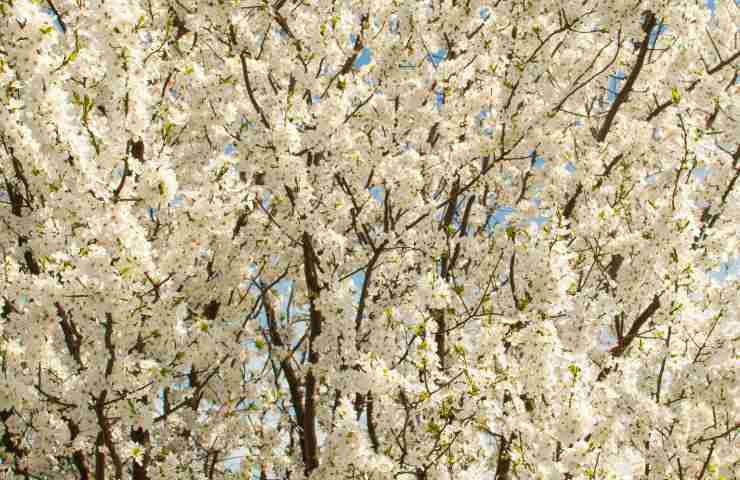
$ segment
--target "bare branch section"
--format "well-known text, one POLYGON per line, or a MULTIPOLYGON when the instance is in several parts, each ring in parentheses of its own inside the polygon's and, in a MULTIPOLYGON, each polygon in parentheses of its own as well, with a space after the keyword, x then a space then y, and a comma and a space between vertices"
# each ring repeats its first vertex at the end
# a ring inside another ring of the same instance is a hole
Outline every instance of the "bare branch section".
POLYGON ((253 89, 250 79, 248 70, 247 65, 247 52, 242 52, 240 56, 243 77, 247 92, 248 96, 253 107, 257 112, 260 116, 261 122, 267 129, 271 128, 263 110, 256 100, 253 89))
POLYGON ((315 341, 321 334, 323 320, 322 315, 316 306, 316 301, 320 294, 320 287, 317 272, 317 265, 318 259, 314 250, 311 237, 306 231, 302 237, 305 279, 310 303, 310 320, 309 351, 308 358, 310 366, 305 379, 304 413, 303 430, 303 442, 305 455, 305 471, 307 476, 319 466, 318 453, 318 442, 316 426, 316 398, 318 385, 312 366, 317 364, 319 360, 319 354, 315 347, 315 341))
MULTIPOLYGON (((297 424, 302 428, 306 421, 304 413, 304 402, 301 393, 301 383, 298 376, 295 371, 290 356, 286 355, 281 362, 281 366, 286 378, 288 384, 291 401, 295 414, 297 424)), ((277 316, 268 296, 264 304, 268 325, 272 343, 280 349, 286 349, 291 347, 281 337, 278 331, 277 316)), ((301 441, 301 447, 304 463, 306 460, 305 441, 301 441)))
MULTIPOLYGON (((711 76, 718 73, 728 66, 729 66, 740 57, 740 49, 726 59, 719 62, 714 66, 707 69, 707 75, 711 76)), ((645 121, 650 121, 657 117, 667 109, 670 105, 674 104, 674 100, 670 99, 658 104, 657 98, 656 101, 656 107, 646 116, 645 121)), ((695 90, 700 84, 702 80, 700 77, 699 79, 693 80, 686 90, 689 93, 695 90)), ((738 74, 735 72, 730 81, 730 85, 734 84, 738 74)))
POLYGON ((660 300, 661 295, 656 295, 651 302, 640 314, 634 321, 628 332, 624 337, 619 339, 619 344, 610 351, 615 358, 621 356, 633 342, 637 337, 639 333, 647 321, 657 312, 661 305, 660 300))
POLYGON ((634 66, 628 77, 624 86, 620 91, 608 112, 599 130, 595 135, 595 139, 599 142, 603 142, 610 130, 617 114, 622 105, 626 102, 643 67, 650 43, 650 37, 652 32, 656 25, 656 17, 654 13, 650 11, 643 12, 643 28, 645 35, 640 45, 637 58, 634 66))
POLYGON ((52 0, 47 0, 47 2, 50 8, 54 14, 57 20, 58 21, 63 33, 67 33, 67 26, 64 20, 64 19, 52 0))

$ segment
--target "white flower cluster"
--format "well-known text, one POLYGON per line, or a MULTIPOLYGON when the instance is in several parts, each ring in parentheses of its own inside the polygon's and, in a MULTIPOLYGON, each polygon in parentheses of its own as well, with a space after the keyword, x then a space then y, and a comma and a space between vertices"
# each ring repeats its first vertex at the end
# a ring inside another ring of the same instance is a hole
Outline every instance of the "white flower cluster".
POLYGON ((737 362, 740 199, 737 2, 590 0, 583 2, 373 1, 0 0, 0 459, 17 478, 214 479, 239 478, 377 479, 734 479, 740 458, 737 362))

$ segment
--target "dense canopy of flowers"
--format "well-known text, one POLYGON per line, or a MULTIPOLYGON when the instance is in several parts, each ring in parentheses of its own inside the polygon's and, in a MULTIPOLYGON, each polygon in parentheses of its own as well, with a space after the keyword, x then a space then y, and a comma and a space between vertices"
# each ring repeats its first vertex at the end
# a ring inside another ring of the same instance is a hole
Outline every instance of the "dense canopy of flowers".
POLYGON ((739 9, 736 1, 670 0, 578 0, 0 0, 0 455, 16 479, 409 479, 735 479, 740 458, 738 278, 713 275, 737 255, 740 221, 739 9))

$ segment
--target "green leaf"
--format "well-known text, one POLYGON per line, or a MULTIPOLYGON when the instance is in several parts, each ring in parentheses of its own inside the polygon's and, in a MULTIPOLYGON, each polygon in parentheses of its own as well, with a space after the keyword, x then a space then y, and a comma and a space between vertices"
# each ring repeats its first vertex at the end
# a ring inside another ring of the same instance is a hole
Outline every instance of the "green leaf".
POLYGON ((444 401, 442 405, 440 411, 440 418, 446 419, 446 420, 451 418, 455 415, 448 401, 444 401))
POLYGON ((525 297, 520 299, 519 299, 517 307, 520 311, 524 311, 530 304, 532 300, 532 299, 531 295, 527 292, 525 292, 525 297))
POLYGON ((229 165, 228 164, 224 164, 218 171, 216 175, 216 180, 219 181, 223 178, 223 176, 227 173, 229 169, 229 165))
POLYGON ((515 240, 516 232, 516 231, 515 227, 511 226, 510 226, 506 228, 506 234, 509 239, 513 241, 515 240))
POLYGON ((433 421, 429 421, 427 425, 427 430, 428 432, 436 435, 440 434, 442 430, 441 427, 434 422, 433 421))
POLYGON ((681 99, 680 93, 677 87, 673 86, 671 92, 671 99, 673 104, 675 105, 679 104, 679 103, 681 99))
POLYGON ((86 95, 85 94, 83 101, 83 108, 85 112, 89 112, 93 107, 95 102, 86 95))
POLYGON ((575 382, 581 370, 576 364, 571 364, 567 367, 573 377, 573 381, 575 382))
POLYGON ((164 126, 163 135, 165 141, 169 140, 169 138, 174 127, 174 124, 170 123, 171 122, 166 122, 164 126))

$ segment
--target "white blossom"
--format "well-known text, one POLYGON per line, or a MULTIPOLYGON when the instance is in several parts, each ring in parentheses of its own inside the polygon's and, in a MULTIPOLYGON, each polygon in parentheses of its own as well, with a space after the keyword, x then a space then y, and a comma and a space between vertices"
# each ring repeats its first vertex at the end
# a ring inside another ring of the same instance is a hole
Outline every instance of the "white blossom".
POLYGON ((290 2, 121 0, 41 2, 0 2, 0 405, 1 455, 15 477, 59 478, 218 479, 245 477, 328 479, 731 478, 739 459, 737 444, 738 223, 740 219, 736 63, 738 10, 732 2, 621 2, 399 2, 387 0, 290 2))

